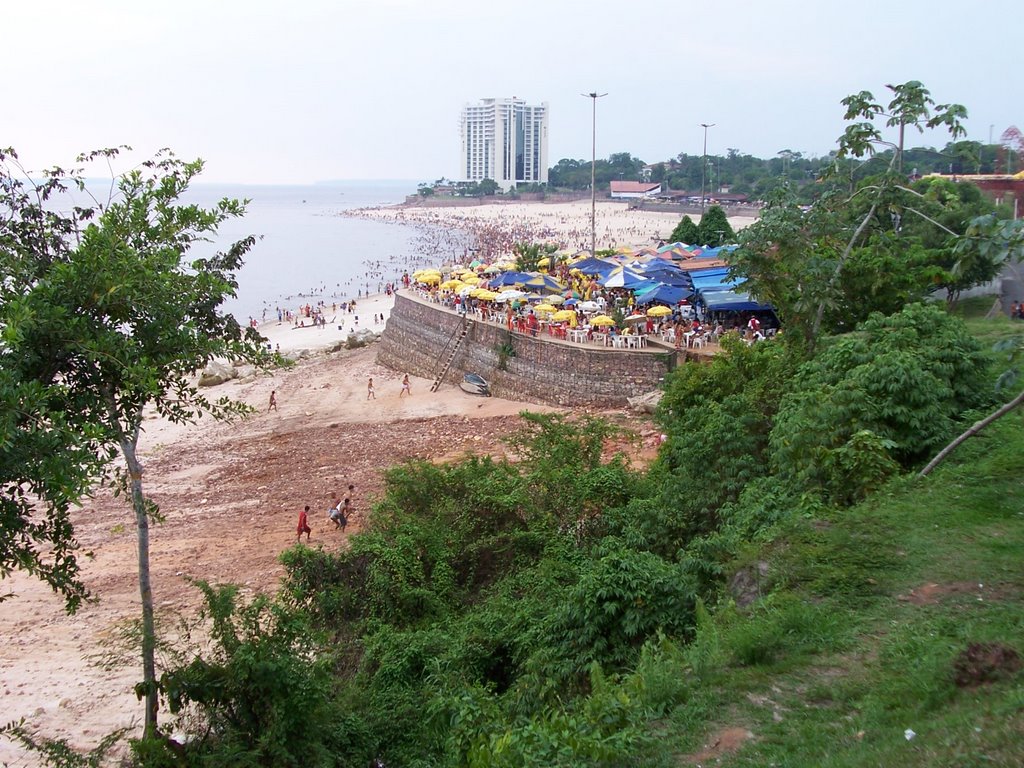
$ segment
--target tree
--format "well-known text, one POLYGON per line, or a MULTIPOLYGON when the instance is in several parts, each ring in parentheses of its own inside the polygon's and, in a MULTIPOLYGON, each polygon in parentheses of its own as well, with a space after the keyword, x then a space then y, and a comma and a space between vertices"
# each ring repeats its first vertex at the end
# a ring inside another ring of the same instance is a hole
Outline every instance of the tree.
MULTIPOLYGON (((226 397, 211 402, 194 384, 193 373, 217 357, 266 362, 258 334, 241 328, 233 316, 222 314, 219 307, 238 288, 234 276, 254 239, 249 237, 212 256, 186 259, 192 245, 213 239, 223 221, 243 215, 245 206, 237 200, 223 200, 210 209, 178 202, 194 177, 202 171, 202 161, 185 163, 166 151, 115 180, 116 197, 95 207, 96 218, 81 229, 61 232, 57 259, 50 252, 22 250, 8 255, 17 268, 1 309, 5 341, 4 374, 43 387, 66 423, 94 437, 95 459, 108 461, 119 451, 126 467, 113 475, 119 489, 130 495, 138 538, 138 566, 142 611, 143 680, 137 690, 145 699, 145 734, 156 734, 158 698, 154 653, 155 641, 152 592, 149 575, 149 522, 159 511, 145 495, 137 447, 144 409, 151 406, 162 416, 176 422, 192 421, 205 413, 224 419, 247 410, 226 397)), ((106 150, 80 159, 114 159, 117 150, 106 150)), ((58 169, 50 173, 56 179, 78 178, 58 169)))
POLYGON ((0 579, 19 568, 43 580, 62 596, 70 613, 90 594, 80 578, 76 552, 78 547, 70 521, 70 510, 88 491, 103 466, 97 429, 82 429, 67 417, 65 389, 35 381, 15 364, 19 346, 18 317, 14 303, 42 278, 51 265, 67 260, 76 241, 75 234, 79 222, 88 219, 92 212, 75 207, 69 215, 60 213, 53 201, 78 180, 73 172, 56 171, 40 174, 41 180, 33 182, 12 149, 0 150, 0 391, 0 579))
POLYGON ((715 247, 734 242, 735 234, 730 225, 723 209, 717 205, 710 206, 702 217, 698 225, 698 244, 715 247))
POLYGON ((500 191, 500 187, 494 179, 486 178, 479 182, 478 187, 478 194, 482 196, 491 196, 496 194, 500 191))
POLYGON ((944 444, 962 422, 964 412, 988 405, 993 398, 986 384, 989 365, 980 345, 967 331, 962 322, 933 304, 913 304, 890 316, 873 315, 854 332, 830 339, 816 357, 803 365, 784 396, 771 435, 773 459, 780 476, 791 489, 821 491, 835 503, 856 501, 899 467, 910 467, 944 444))
POLYGON ((698 227, 688 215, 684 215, 680 221, 673 230, 669 237, 669 242, 681 242, 690 245, 698 244, 700 239, 698 227))
POLYGON ((848 330, 873 311, 893 312, 906 302, 916 300, 939 283, 943 272, 937 250, 920 242, 920 229, 907 226, 910 221, 925 222, 955 239, 957 232, 927 213, 923 194, 911 188, 900 170, 905 128, 946 128, 954 138, 962 134, 966 110, 958 104, 936 105, 920 82, 912 81, 887 87, 895 94, 885 110, 865 91, 842 100, 850 124, 840 138, 829 180, 833 181, 851 172, 848 159, 874 155, 877 145, 888 145, 894 150, 888 165, 879 175, 861 180, 848 192, 837 185, 821 197, 809 211, 803 211, 786 189, 777 194, 758 222, 743 232, 743 249, 733 257, 734 275, 748 279, 748 288, 763 300, 788 302, 786 307, 775 307, 796 322, 793 327, 807 341, 812 352, 819 335, 835 330, 848 330), (887 118, 886 126, 899 128, 899 143, 884 141, 876 119, 887 118), (757 291, 766 286, 776 289, 774 298, 757 291))

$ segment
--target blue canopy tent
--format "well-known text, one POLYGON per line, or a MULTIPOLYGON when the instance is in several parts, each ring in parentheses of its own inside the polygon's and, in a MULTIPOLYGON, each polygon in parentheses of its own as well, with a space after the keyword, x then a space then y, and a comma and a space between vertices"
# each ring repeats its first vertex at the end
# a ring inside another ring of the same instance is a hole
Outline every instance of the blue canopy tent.
POLYGON ((636 305, 645 305, 657 302, 673 306, 692 295, 692 292, 683 288, 662 283, 657 285, 652 289, 637 295, 636 300, 636 305))
POLYGON ((570 269, 577 269, 586 274, 595 274, 604 276, 620 266, 618 264, 600 258, 590 257, 570 265, 570 269))
POLYGON ((684 271, 676 268, 657 266, 652 265, 651 267, 643 271, 644 276, 650 279, 676 286, 689 288, 692 287, 692 281, 690 275, 684 271))
POLYGON ((726 290, 719 290, 715 291, 706 290, 698 292, 700 299, 708 311, 734 311, 743 312, 758 311, 773 312, 772 306, 768 304, 763 304, 752 299, 748 293, 740 291, 726 290))

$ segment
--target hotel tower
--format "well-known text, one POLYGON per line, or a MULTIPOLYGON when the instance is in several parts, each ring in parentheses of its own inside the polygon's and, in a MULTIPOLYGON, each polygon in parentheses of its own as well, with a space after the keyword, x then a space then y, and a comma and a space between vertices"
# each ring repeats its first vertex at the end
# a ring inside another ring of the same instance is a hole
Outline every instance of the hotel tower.
POLYGON ((478 104, 468 104, 462 109, 460 178, 467 181, 493 180, 505 191, 515 187, 517 183, 546 183, 548 178, 548 104, 531 105, 514 97, 482 99, 478 104))

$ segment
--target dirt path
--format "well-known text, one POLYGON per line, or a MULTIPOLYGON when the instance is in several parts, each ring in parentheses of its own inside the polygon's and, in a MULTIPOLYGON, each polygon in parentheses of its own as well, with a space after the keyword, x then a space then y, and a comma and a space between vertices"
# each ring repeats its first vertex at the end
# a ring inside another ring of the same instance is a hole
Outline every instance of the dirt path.
MULTIPOLYGON (((158 614, 191 609, 199 601, 185 577, 236 582, 251 591, 273 589, 281 575, 277 555, 293 543, 298 510, 307 502, 312 508, 312 547, 336 548, 341 535, 328 526, 325 513, 330 492, 355 484, 355 513, 349 531, 358 530, 370 502, 381 489, 383 469, 406 458, 452 458, 466 451, 500 450, 501 438, 516 427, 520 410, 555 410, 492 398, 475 398, 452 386, 429 394, 430 382, 412 377, 412 397, 399 397, 402 375, 374 364, 374 347, 306 360, 289 370, 223 385, 218 389, 261 410, 253 417, 231 425, 207 421, 189 428, 149 419, 142 445, 146 490, 157 501, 166 520, 152 529, 152 574, 158 614), (280 410, 266 413, 270 390, 276 390, 280 410), (367 378, 376 380, 376 400, 367 401, 367 378)), ((138 613, 135 540, 131 511, 106 491, 99 493, 74 517, 80 543, 94 557, 84 561, 84 577, 99 601, 67 617, 60 602, 45 586, 20 574, 0 584, 0 589, 17 597, 0 603, 0 716, 4 723, 24 717, 46 736, 65 738, 77 747, 89 747, 117 727, 131 724, 142 712, 131 688, 140 676, 134 662, 105 671, 90 661, 101 641, 138 613)), ((0 764, 19 766, 36 764, 9 741, 0 740, 0 764)))

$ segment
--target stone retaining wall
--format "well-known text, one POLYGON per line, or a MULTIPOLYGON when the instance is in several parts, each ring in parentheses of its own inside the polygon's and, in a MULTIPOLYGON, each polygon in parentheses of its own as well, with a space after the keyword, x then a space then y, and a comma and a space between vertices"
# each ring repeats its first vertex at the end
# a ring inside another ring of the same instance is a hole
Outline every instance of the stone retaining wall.
MULTIPOLYGON (((511 399, 559 405, 622 406, 630 398, 659 389, 665 375, 675 364, 674 353, 662 350, 615 350, 526 336, 489 323, 473 322, 444 381, 457 386, 465 373, 477 373, 489 381, 493 395, 511 399)), ((400 372, 407 372, 423 378, 434 379, 447 357, 443 352, 460 328, 463 319, 453 311, 399 292, 379 344, 377 362, 400 372)))

